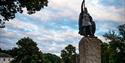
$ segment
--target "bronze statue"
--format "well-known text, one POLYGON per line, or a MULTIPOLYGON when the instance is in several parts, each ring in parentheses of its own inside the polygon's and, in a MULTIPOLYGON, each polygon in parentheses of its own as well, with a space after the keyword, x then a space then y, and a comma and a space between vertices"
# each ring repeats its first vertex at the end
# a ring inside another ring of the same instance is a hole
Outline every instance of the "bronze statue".
POLYGON ((96 28, 95 23, 92 18, 88 12, 87 8, 85 6, 85 0, 83 0, 81 7, 81 12, 79 16, 79 34, 85 36, 85 37, 89 36, 94 37, 95 30, 96 28), (84 5, 84 9, 83 7, 84 5))

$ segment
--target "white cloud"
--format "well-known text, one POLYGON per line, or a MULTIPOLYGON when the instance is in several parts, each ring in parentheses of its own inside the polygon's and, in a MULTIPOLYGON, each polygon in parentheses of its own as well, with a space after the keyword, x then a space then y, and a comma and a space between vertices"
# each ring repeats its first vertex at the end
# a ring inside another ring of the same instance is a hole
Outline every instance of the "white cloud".
MULTIPOLYGON (((6 43, 13 42, 13 44, 11 44, 8 46, 15 47, 17 41, 22 38, 24 37, 28 37, 32 38, 35 42, 37 42, 39 48, 44 52, 54 53, 57 54, 57 53, 59 54, 62 49, 69 44, 71 44, 78 45, 75 43, 79 43, 78 42, 81 37, 77 34, 77 31, 73 29, 68 26, 60 26, 60 29, 59 30, 55 30, 49 29, 42 27, 38 27, 37 25, 27 22, 16 19, 14 19, 14 20, 6 24, 6 28, 0 30, 1 35, 5 40, 6 43), (31 31, 24 31, 26 30, 33 30, 31 31), (8 42, 7 40, 12 40, 8 42)), ((6 48, 8 49, 8 47, 3 47, 6 48)), ((8 44, 3 44, 6 45, 8 44)))
MULTIPOLYGON (((63 17, 65 17, 69 19, 73 19, 74 21, 74 18, 77 22, 79 16, 80 10, 80 8, 82 0, 71 0, 73 1, 65 0, 61 0, 63 1, 57 0, 50 0, 49 3, 48 8, 47 6, 44 10, 43 8, 40 12, 36 12, 38 13, 32 15, 31 17, 37 18, 42 20, 40 21, 51 21, 55 19, 59 19, 63 17)), ((92 16, 95 20, 101 20, 105 21, 103 20, 110 21, 114 21, 120 23, 125 23, 125 15, 124 11, 125 13, 125 8, 118 8, 114 6, 108 6, 100 5, 102 4, 98 2, 101 0, 86 0, 86 5, 88 9, 88 10, 92 16)))
MULTIPOLYGON (((94 5, 90 6, 90 14, 92 14, 95 18, 97 20, 104 20, 102 21, 106 20, 104 21, 108 20, 106 21, 110 20, 108 21, 113 21, 121 23, 125 23, 125 19, 124 21, 125 17, 125 12, 124 14, 125 9, 121 8, 118 9, 118 8, 112 6, 106 7, 105 7, 101 5, 96 4, 94 7, 94 5), (93 6, 93 7, 92 8, 92 6, 93 6)), ((88 7, 89 7, 89 6, 88 5, 88 7)))
POLYGON ((102 42, 109 43, 109 39, 108 41, 105 37, 99 35, 97 36, 102 42))
MULTIPOLYGON (((8 26, 8 30, 10 26, 11 27, 17 29, 22 29, 23 32, 23 30, 27 31, 30 30, 28 31, 33 31, 38 30, 38 27, 36 25, 23 21, 21 21, 17 19, 13 19, 13 21, 8 22, 7 21, 6 26, 8 26)), ((11 28, 10 27, 10 29, 11 29, 11 28)))

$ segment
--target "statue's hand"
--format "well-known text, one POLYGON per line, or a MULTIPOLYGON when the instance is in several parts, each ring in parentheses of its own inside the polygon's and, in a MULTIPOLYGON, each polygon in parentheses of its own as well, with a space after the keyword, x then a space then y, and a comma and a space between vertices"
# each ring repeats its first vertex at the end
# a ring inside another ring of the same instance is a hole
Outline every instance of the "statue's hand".
POLYGON ((85 3, 85 0, 83 0, 83 3, 85 3))

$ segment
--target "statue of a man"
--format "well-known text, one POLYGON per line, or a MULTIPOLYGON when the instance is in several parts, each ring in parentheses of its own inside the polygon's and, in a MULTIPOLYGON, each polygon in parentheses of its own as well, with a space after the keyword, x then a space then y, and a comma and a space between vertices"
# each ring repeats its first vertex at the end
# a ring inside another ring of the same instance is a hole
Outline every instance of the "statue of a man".
POLYGON ((84 2, 86 1, 83 0, 81 7, 81 12, 79 18, 79 34, 85 36, 85 37, 90 36, 94 36, 95 30, 95 23, 92 18, 88 12, 87 7, 86 9, 84 2), (84 6, 84 11, 83 8, 83 4, 84 6))

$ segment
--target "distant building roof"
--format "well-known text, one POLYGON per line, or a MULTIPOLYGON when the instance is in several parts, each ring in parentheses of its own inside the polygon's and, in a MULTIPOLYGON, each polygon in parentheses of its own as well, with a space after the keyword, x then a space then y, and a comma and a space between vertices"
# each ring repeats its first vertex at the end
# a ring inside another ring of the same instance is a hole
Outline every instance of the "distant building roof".
POLYGON ((4 53, 0 53, 0 57, 12 57, 8 54, 4 53))

